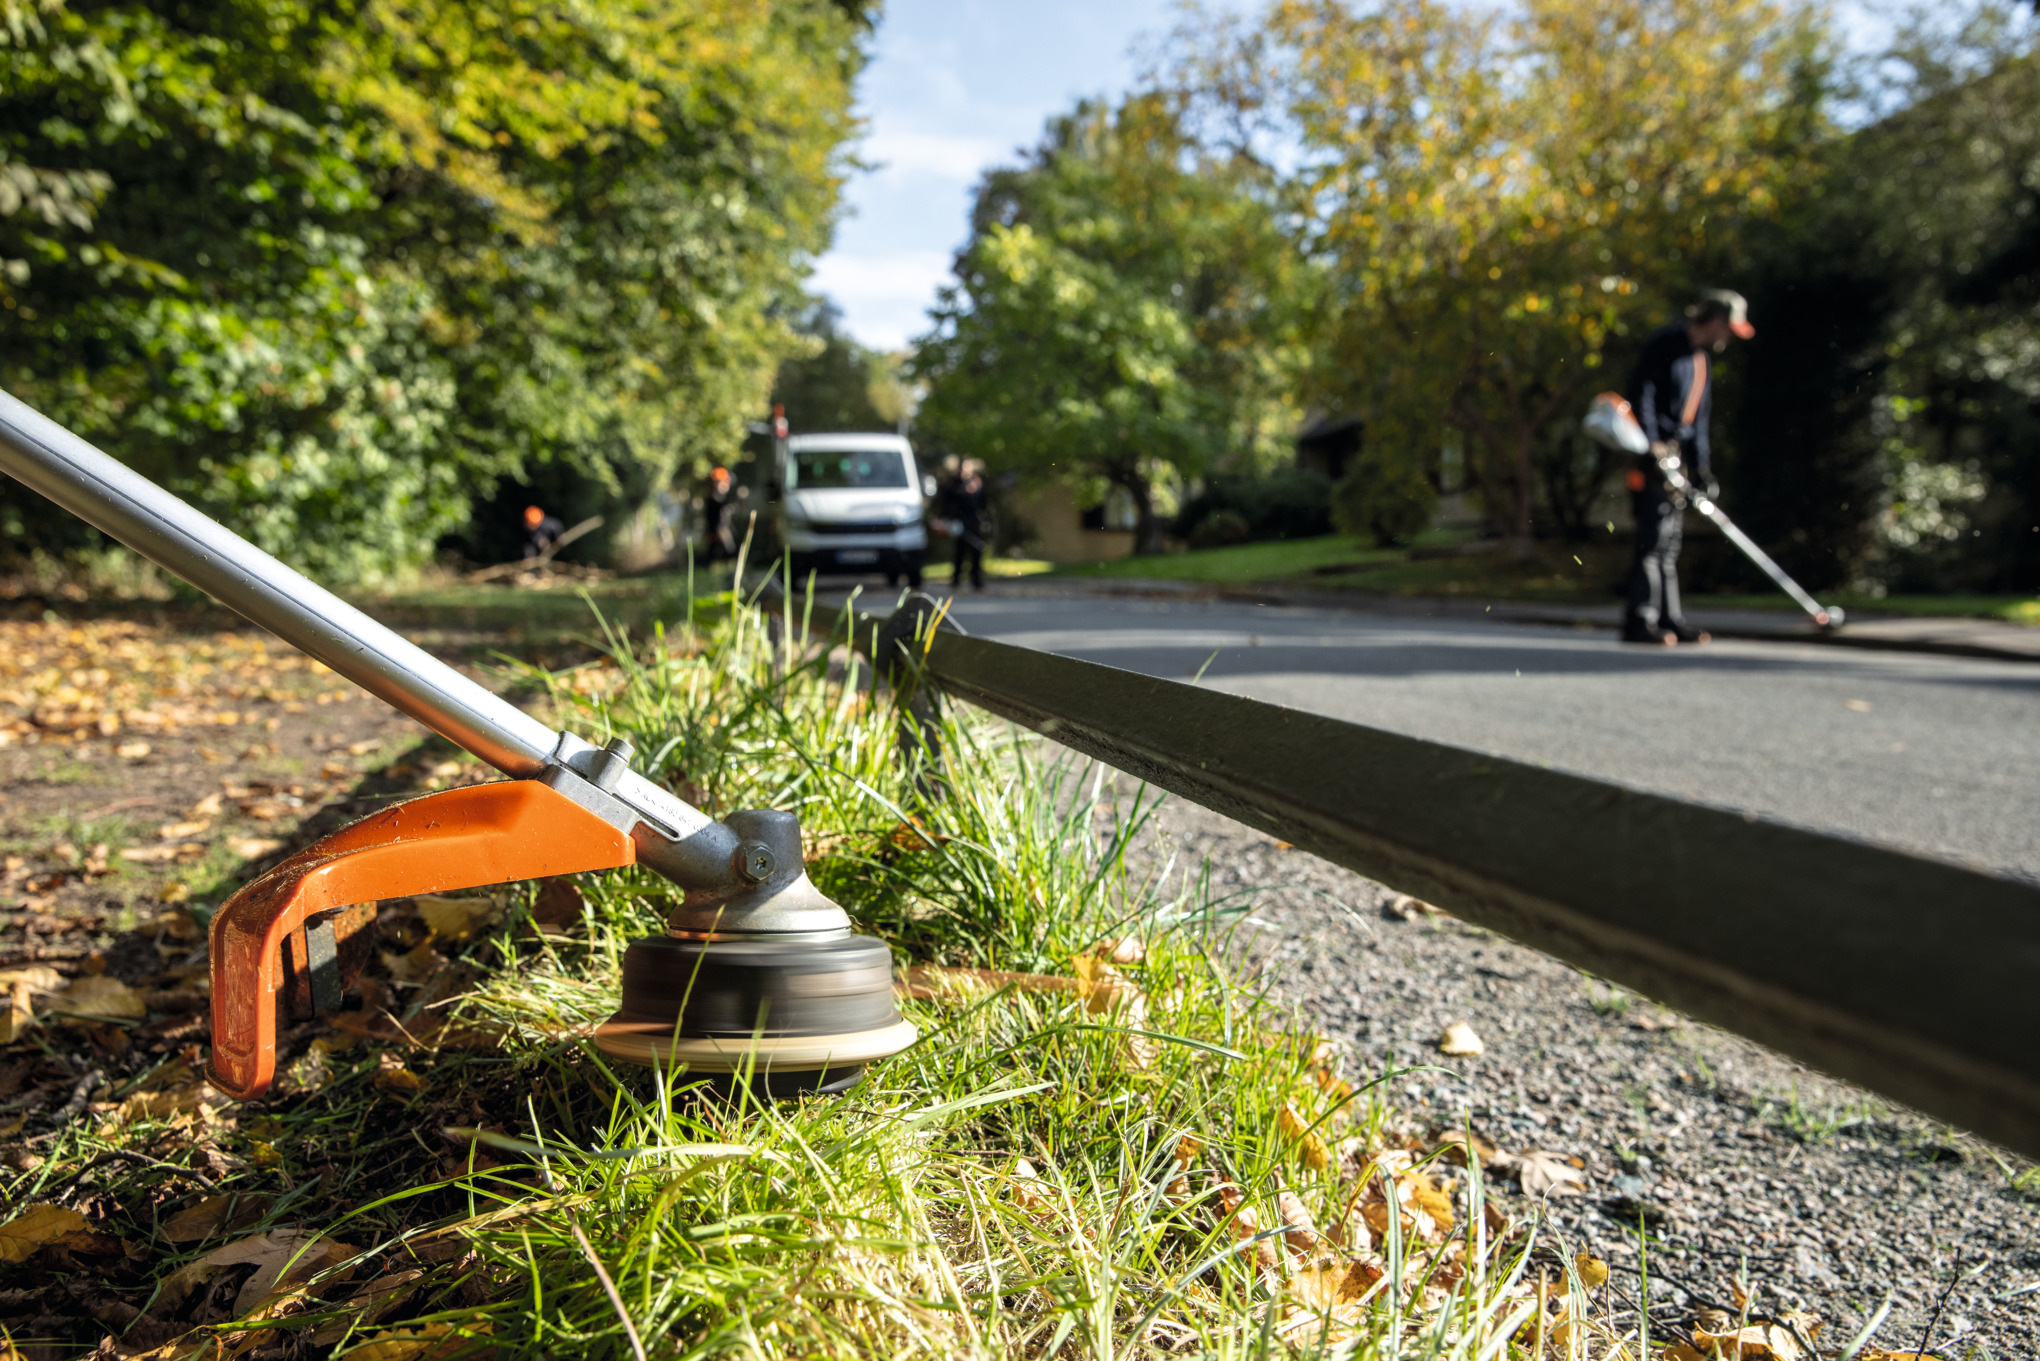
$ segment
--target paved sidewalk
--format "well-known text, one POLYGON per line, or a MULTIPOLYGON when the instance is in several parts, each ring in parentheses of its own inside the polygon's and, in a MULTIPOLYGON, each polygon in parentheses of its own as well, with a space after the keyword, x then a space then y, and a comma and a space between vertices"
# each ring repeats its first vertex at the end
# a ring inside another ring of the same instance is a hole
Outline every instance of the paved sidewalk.
MULTIPOLYGON (((1229 600, 1270 605, 1342 610, 1398 617, 1471 619, 1614 631, 1620 627, 1621 605, 1546 605, 1518 602, 1480 603, 1474 600, 1376 596, 1347 592, 1299 590, 1275 586, 1238 586, 1137 579, 1022 578, 998 581, 992 593, 1004 596, 1066 598, 1121 596, 1229 600)), ((1991 619, 1890 616, 1856 618, 1837 631, 1824 633, 1798 612, 1714 609, 1702 597, 1688 600, 1689 619, 1719 637, 1792 642, 2040 662, 2040 628, 1991 619)))

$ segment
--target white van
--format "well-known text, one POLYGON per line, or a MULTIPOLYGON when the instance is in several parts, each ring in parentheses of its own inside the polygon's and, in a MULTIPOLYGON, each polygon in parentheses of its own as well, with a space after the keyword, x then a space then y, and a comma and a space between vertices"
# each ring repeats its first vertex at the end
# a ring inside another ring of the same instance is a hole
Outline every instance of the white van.
POLYGON ((927 543, 923 482, 907 438, 890 434, 802 434, 786 440, 779 474, 778 531, 796 581, 810 574, 883 572, 889 584, 920 585, 927 543))

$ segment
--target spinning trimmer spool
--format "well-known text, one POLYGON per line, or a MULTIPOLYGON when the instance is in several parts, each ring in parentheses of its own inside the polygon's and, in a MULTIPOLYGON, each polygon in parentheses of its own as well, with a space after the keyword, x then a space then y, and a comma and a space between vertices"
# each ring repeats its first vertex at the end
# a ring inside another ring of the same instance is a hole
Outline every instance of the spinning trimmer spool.
POLYGON ((212 1083, 233 1099, 258 1099, 272 1086, 282 1023, 340 1009, 343 990, 367 949, 359 932, 380 900, 643 864, 684 890, 666 935, 635 941, 625 953, 622 1007, 593 1037, 603 1053, 777 1096, 852 1087, 869 1063, 905 1049, 917 1036, 893 1006, 889 952, 883 942, 853 933, 848 916, 806 877, 798 819, 785 811, 739 811, 719 823, 630 768, 631 747, 618 739, 599 749, 570 733, 554 732, 12 397, 0 392, 0 468, 513 778, 440 792, 382 810, 294 854, 243 888, 211 919, 212 1083))
POLYGON ((743 887, 725 895, 712 889, 692 890, 670 920, 668 934, 634 941, 624 957, 621 1009, 596 1033, 597 1048, 627 1062, 671 1066, 742 1081, 770 1096, 846 1090, 860 1081, 866 1064, 912 1044, 916 1033, 894 1006, 889 949, 878 939, 853 933, 844 911, 818 891, 802 869, 800 824, 792 814, 763 810, 732 814, 723 824, 743 839, 732 861, 743 887))

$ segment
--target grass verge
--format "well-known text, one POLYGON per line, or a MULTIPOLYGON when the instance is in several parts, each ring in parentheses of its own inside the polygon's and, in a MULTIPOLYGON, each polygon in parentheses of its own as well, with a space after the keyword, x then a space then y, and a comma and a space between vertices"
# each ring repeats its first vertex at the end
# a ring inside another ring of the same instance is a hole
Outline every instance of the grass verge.
POLYGON ((1278 1006, 1244 950, 1247 902, 1215 894, 1206 876, 1141 874, 1127 853, 1151 806, 994 724, 951 714, 939 767, 901 763, 890 706, 861 685, 856 661, 730 601, 542 681, 560 717, 588 736, 630 735, 647 769, 707 808, 798 808, 817 884, 893 945, 919 1041, 845 1097, 770 1104, 713 1098, 686 1073, 612 1068, 582 1038, 613 1007, 622 949, 661 926, 671 886, 641 871, 383 906, 381 950, 346 1012, 287 1032, 286 1076, 273 1099, 234 1107, 201 1083, 196 1023, 160 1014, 204 965, 173 913, 93 990, 100 1012, 83 1011, 76 986, 28 1007, 35 980, 18 980, 0 1088, 9 1164, 0 1178, 0 1348, 180 1360, 202 1357, 1086 1355, 1632 1356, 1652 1342, 1603 1263, 1571 1252, 1483 1177, 1479 1140, 1405 1127, 1386 1099, 1395 1073, 1340 1073, 1335 1051, 1278 1006))
MULTIPOLYGON (((1406 548, 1383 549, 1344 536, 1240 545, 1062 568, 1055 575, 1065 578, 1151 580, 1230 586, 1256 585, 1389 596, 1518 601, 1551 604, 1611 605, 1616 601, 1608 586, 1627 571, 1628 546, 1602 543, 1572 544, 1539 541, 1529 561, 1519 561, 1505 548, 1474 543, 1465 531, 1431 531, 1406 548)), ((2040 625, 2040 601, 2023 595, 1868 595, 1844 591, 1819 596, 1857 616, 1953 617, 1994 619, 2026 625, 2040 625)), ((1799 607, 1782 593, 1688 593, 1687 602, 1698 608, 1798 612, 1799 607)))

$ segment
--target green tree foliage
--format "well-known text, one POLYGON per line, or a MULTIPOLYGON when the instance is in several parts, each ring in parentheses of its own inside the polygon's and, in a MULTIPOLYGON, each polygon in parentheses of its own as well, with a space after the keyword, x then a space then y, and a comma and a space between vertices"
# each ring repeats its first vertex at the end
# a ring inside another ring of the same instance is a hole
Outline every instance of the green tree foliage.
POLYGON ((1279 0, 1254 24, 1221 23, 1188 30, 1172 79, 1215 112, 1215 124, 1243 126, 1303 152, 1292 184, 1300 247, 1327 269, 1327 297, 1314 336, 1310 399, 1366 418, 1369 446, 1342 497, 1349 522, 1407 519, 1448 429, 1461 432, 1492 522, 1527 548, 1539 490, 1538 443, 1557 426, 1573 424, 1593 389, 1622 383, 1606 362, 1628 331, 1651 324, 1749 217, 1769 211, 1801 145, 1818 129, 1805 78, 1818 48, 1811 17, 1787 1, 1735 0, 1700 7, 1668 0, 1527 0, 1504 10, 1423 0, 1279 0))
POLYGON ((782 361, 773 390, 772 403, 783 406, 793 433, 848 431, 892 431, 898 428, 901 414, 894 389, 895 381, 887 356, 864 348, 840 329, 840 315, 831 304, 821 303, 812 308, 799 327, 811 351, 782 361), (880 410, 881 401, 892 407, 890 414, 880 410))
MULTIPOLYGON (((782 318, 798 296, 801 262, 826 242, 864 26, 858 8, 808 0, 765 6, 738 0, 591 1, 566 8, 535 0, 366 0, 320 8, 283 0, 79 4, 0 2, 0 382, 278 553, 337 580, 373 578, 415 564, 495 479, 562 464, 604 485, 621 505, 735 447, 794 337, 782 318)), ((0 525, 17 547, 51 543, 58 521, 21 492, 8 493, 0 525)))
POLYGON ((1136 507, 1140 550, 1159 551, 1162 526, 1153 485, 1157 476, 1191 477, 1215 467, 1253 468, 1283 446, 1296 414, 1286 405, 1302 270, 1280 231, 1263 170, 1249 158, 1204 152, 1186 132, 1173 101, 1150 93, 1111 108, 1087 104, 1051 123, 1045 142, 1019 167, 994 171, 977 192, 970 242, 957 260, 958 286, 944 295, 933 332, 920 342, 913 372, 929 389, 919 419, 931 436, 994 467, 1037 477, 1103 481, 1126 490, 1136 507))

